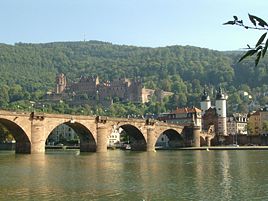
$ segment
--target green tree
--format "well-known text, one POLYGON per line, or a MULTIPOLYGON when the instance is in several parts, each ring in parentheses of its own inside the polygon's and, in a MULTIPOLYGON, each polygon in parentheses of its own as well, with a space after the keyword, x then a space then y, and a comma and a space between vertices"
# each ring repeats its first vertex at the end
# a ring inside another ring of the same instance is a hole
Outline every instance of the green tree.
POLYGON ((2 85, 4 86, 0 86, 0 92, 1 90, 0 97, 0 107, 6 107, 8 105, 9 99, 9 87, 6 85, 2 85))
POLYGON ((253 134, 254 128, 254 124, 252 122, 248 122, 247 125, 247 130, 249 135, 252 134, 253 134))
POLYGON ((264 121, 262 127, 263 132, 266 134, 268 133, 268 121, 264 121))
POLYGON ((24 98, 24 95, 23 90, 21 86, 17 84, 16 84, 12 86, 11 86, 9 90, 9 94, 10 100, 11 102, 20 100, 24 98))
POLYGON ((6 127, 1 124, 0 125, 0 142, 4 142, 14 140, 13 136, 12 135, 7 129, 6 127))

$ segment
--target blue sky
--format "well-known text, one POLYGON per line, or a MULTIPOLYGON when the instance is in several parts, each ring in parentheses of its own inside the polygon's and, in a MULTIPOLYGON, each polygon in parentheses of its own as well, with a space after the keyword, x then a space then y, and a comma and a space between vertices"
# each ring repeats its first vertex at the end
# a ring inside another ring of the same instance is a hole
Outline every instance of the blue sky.
POLYGON ((110 42, 114 44, 119 44, 152 47, 166 46, 171 45, 188 45, 207 48, 217 50, 237 50, 244 47, 248 44, 254 45, 256 41, 262 33, 257 31, 247 31, 239 27, 221 25, 226 21, 231 20, 233 15, 236 15, 249 23, 248 17, 248 13, 259 16, 268 22, 267 8, 268 6, 268 0, 0 0, 0 43, 13 44, 18 42, 35 43, 42 43, 60 41, 73 41, 96 40, 110 42))

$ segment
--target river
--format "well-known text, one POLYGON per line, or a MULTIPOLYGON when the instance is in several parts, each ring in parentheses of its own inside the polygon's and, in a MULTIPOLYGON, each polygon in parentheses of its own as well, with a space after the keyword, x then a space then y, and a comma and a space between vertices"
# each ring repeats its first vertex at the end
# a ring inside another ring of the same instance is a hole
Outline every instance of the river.
POLYGON ((34 200, 38 201, 43 200, 85 200, 134 201, 165 200, 169 201, 176 200, 184 201, 195 200, 213 201, 218 200, 244 200, 268 200, 268 151, 255 150, 201 151, 159 151, 150 153, 146 152, 136 152, 116 150, 110 150, 106 153, 80 153, 76 150, 54 151, 51 150, 44 154, 21 155, 13 152, 4 151, 0 151, 0 200, 10 201, 19 200, 34 200))

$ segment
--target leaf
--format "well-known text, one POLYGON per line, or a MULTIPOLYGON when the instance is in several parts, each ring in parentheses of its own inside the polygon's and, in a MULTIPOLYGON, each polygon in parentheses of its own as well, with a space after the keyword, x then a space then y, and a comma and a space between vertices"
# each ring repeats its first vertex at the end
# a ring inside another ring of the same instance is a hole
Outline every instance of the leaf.
POLYGON ((263 58, 265 54, 268 46, 268 39, 267 39, 264 47, 262 51, 262 56, 263 58))
POLYGON ((259 26, 264 27, 264 26, 268 26, 268 24, 262 19, 256 16, 248 14, 249 16, 250 21, 256 26, 256 21, 257 21, 259 26))
POLYGON ((259 62, 261 55, 261 51, 259 51, 257 55, 257 57, 255 61, 255 66, 257 66, 259 62))
POLYGON ((236 23, 233 21, 229 21, 223 24, 224 25, 234 25, 236 23))
POLYGON ((268 24, 262 19, 256 16, 255 15, 255 18, 259 23, 258 22, 259 26, 260 26, 265 27, 263 26, 268 26, 268 24))
POLYGON ((249 14, 248 13, 250 21, 255 25, 253 26, 256 26, 256 22, 254 18, 254 16, 253 16, 249 14))
POLYGON ((259 38, 258 42, 257 42, 255 47, 259 46, 263 41, 267 34, 267 32, 265 33, 259 38))
POLYGON ((254 49, 257 51, 261 50, 263 47, 261 45, 256 48, 254 49))
POLYGON ((247 57, 250 56, 254 55, 257 51, 258 50, 252 49, 254 50, 250 50, 246 52, 247 53, 243 55, 239 60, 239 62, 240 62, 247 57))

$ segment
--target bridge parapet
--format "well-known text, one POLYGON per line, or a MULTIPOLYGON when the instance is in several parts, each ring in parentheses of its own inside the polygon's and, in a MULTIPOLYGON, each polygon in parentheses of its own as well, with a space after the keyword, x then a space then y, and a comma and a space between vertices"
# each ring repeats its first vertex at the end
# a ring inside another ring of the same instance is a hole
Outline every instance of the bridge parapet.
POLYGON ((38 114, 34 112, 31 112, 30 115, 30 119, 33 120, 38 120, 43 121, 45 118, 44 114, 38 114))
POLYGON ((156 120, 152 119, 148 118, 150 119, 146 119, 146 125, 151 125, 151 126, 156 124, 158 122, 156 120))
POLYGON ((101 123, 103 124, 107 123, 108 119, 108 117, 106 116, 97 116, 95 119, 96 124, 97 123, 101 123))

